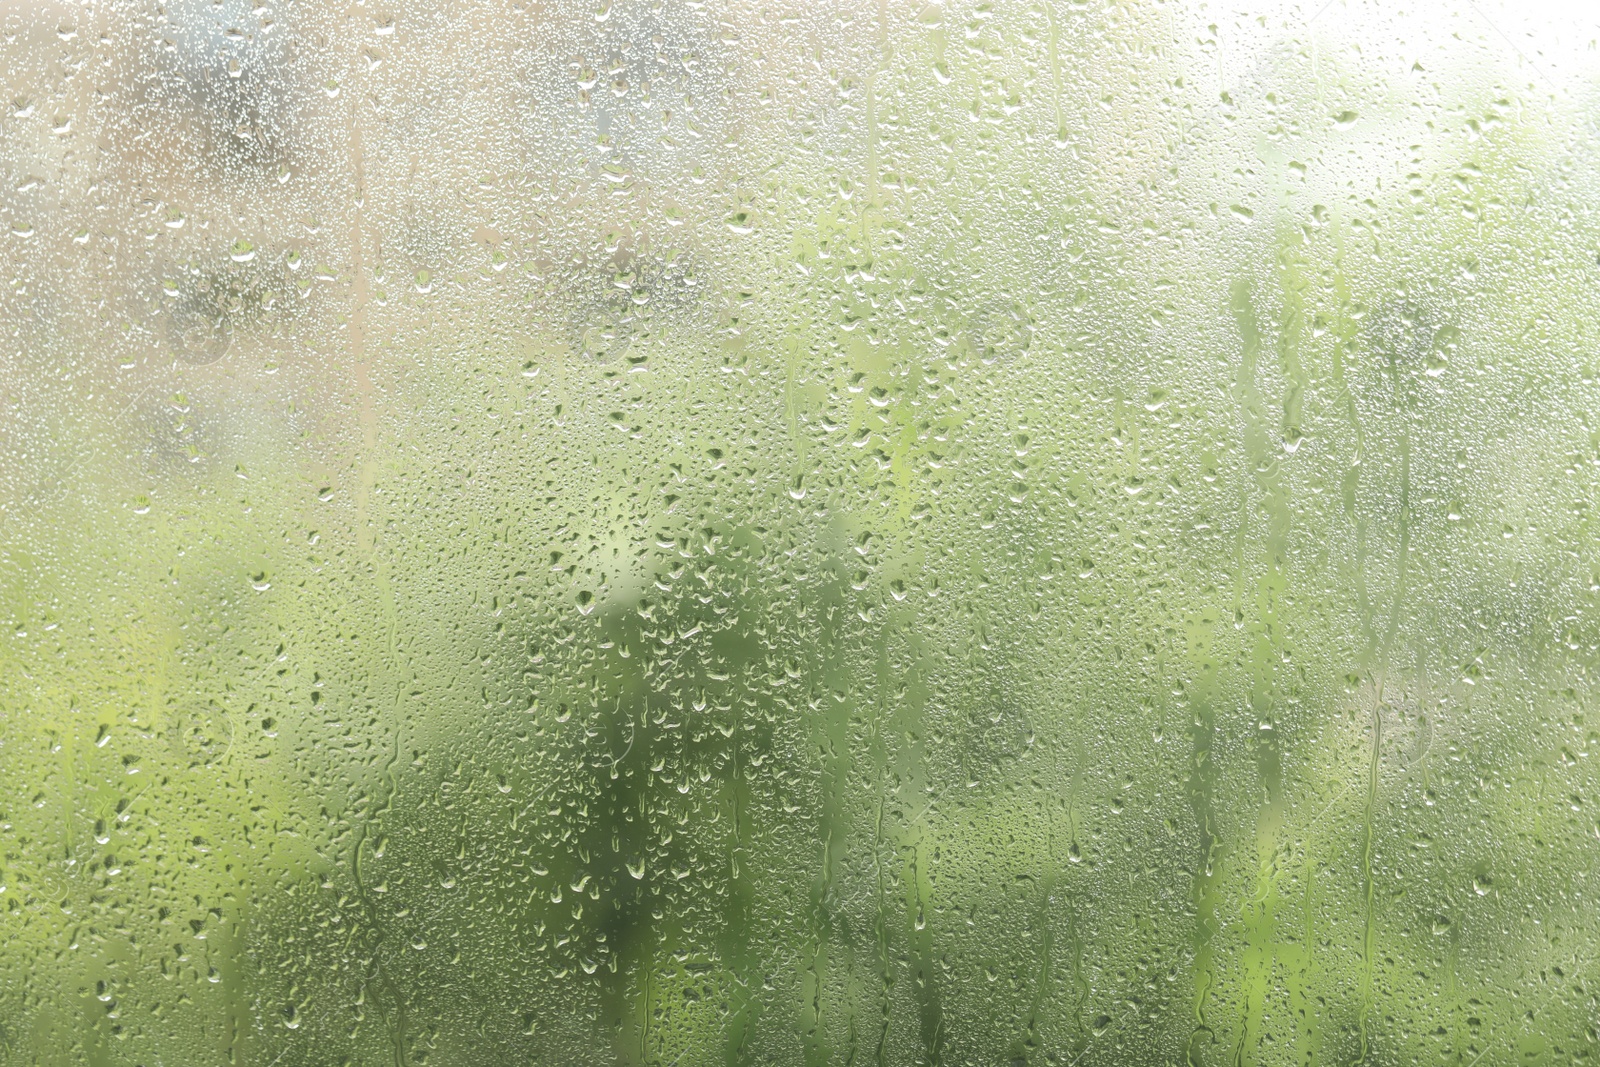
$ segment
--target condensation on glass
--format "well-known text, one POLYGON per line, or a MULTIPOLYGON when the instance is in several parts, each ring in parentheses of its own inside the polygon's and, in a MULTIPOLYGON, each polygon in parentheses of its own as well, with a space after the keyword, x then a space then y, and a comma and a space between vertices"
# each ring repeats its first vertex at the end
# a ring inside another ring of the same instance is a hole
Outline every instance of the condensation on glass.
POLYGON ((1600 145, 1596 15, 1583 5, 1006 2, 0 0, 0 1062, 20 1064, 1463 1064, 1578 1063, 1600 1051, 1596 669, 1600 664, 1600 145))

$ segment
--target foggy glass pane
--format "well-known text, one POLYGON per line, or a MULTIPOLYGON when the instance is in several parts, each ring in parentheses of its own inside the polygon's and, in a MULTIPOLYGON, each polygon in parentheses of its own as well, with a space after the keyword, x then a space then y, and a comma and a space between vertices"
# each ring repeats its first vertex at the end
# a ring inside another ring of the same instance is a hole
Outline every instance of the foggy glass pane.
POLYGON ((589 1065, 1518 1065, 1590 1062, 1600 1048, 1600 449, 1600 14, 1586 4, 819 0, 0 0, 0 1065, 589 1065))

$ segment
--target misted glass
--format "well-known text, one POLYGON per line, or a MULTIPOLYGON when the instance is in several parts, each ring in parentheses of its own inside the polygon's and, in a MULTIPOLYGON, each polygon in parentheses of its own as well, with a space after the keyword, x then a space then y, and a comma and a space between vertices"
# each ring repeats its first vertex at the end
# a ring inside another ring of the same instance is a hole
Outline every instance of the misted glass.
POLYGON ((1600 717, 1600 296, 1600 14, 1583 4, 823 0, 0 0, 0 1063, 86 1067, 365 1065, 1519 1065, 1587 1062, 1600 1052, 1600 717))

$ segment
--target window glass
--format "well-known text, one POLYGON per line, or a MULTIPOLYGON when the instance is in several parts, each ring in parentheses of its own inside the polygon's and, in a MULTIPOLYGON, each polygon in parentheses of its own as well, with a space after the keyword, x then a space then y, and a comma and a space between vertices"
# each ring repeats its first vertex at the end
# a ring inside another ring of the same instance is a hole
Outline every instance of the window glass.
POLYGON ((0 1064, 876 1064, 1520 1064, 1580 1062, 1599 1051, 1595 671, 1600 664, 1600 263, 1597 17, 1587 4, 1200 3, 643 0, 0 0, 0 1064))

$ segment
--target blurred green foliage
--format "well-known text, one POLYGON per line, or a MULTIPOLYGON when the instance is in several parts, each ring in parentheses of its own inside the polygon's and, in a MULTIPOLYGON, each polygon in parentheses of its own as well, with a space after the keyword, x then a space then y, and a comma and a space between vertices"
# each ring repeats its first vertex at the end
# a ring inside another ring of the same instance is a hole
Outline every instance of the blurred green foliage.
MULTIPOLYGON (((44 237, 8 255, 23 287, 4 299, 20 351, 8 365, 0 582, 0 1062, 37 1064, 923 1064, 1585 1063, 1596 1049, 1592 677, 1600 644, 1593 220, 1594 161, 1579 108, 1503 62, 1427 49, 1445 31, 1375 16, 1359 26, 1424 55, 1413 78, 1330 27, 1068 4, 767 13, 690 4, 603 21, 553 8, 440 24, 489 69, 522 61, 535 22, 578 58, 580 94, 486 121, 509 144, 548 121, 554 146, 484 148, 419 85, 444 84, 466 115, 512 90, 377 26, 386 67, 325 57, 323 100, 245 84, 224 102, 356 134, 348 157, 292 156, 281 130, 191 200, 263 187, 255 244, 170 226, 173 249, 107 267, 126 299, 102 316, 63 297, 98 285, 44 237), (633 132, 624 41, 651 42, 692 109, 681 148, 633 132), (1219 90, 1200 64, 1221 35, 1239 50, 1219 90)), ((286 33, 343 40, 333 14, 300 11, 286 33)))

